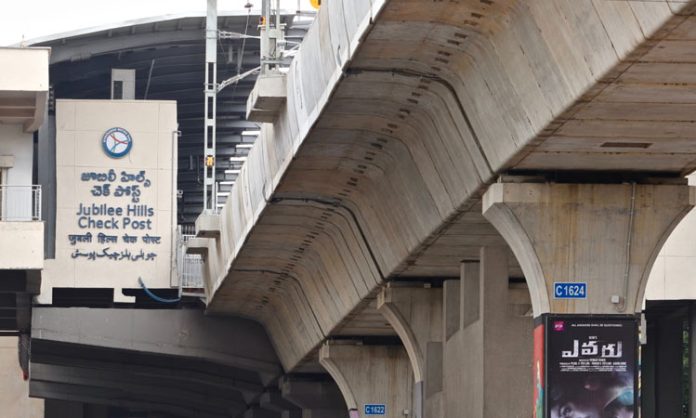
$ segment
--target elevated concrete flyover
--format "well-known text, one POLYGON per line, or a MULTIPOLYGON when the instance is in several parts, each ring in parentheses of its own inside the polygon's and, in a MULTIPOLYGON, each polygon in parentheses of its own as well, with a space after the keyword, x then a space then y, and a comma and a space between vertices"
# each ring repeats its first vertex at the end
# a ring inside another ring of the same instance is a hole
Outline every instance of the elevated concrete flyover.
MULTIPOLYGON (((300 370, 316 366, 317 350, 324 340, 339 336, 396 335, 396 331, 375 312, 375 299, 385 283, 460 278, 462 261, 480 261, 480 246, 503 247, 493 258, 506 261, 509 278, 525 276, 502 236, 482 215, 481 198, 491 184, 514 174, 515 181, 685 183, 681 178, 696 168, 696 140, 694 77, 696 66, 696 18, 692 17, 694 1, 647 1, 504 0, 427 2, 403 0, 379 1, 333 1, 323 5, 287 75, 287 103, 274 123, 265 124, 221 215, 221 237, 207 241, 208 312, 255 318, 266 326, 285 370, 300 370)), ((549 308, 536 300, 535 315, 549 308)), ((533 300, 516 302, 531 308, 533 300)))
POLYGON ((97 309, 81 308, 36 308, 33 312, 30 373, 30 396, 58 400, 170 413, 174 416, 191 416, 211 418, 240 416, 259 403, 267 388, 277 386, 277 379, 284 373, 262 328, 252 321, 232 318, 208 318, 199 310, 97 309))

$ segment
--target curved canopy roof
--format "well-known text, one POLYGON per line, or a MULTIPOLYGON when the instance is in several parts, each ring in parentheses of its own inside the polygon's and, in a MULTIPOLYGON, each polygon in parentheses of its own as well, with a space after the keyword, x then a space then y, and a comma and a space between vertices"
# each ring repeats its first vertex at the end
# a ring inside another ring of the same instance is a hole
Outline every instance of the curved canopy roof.
MULTIPOLYGON (((179 223, 192 223, 202 210, 203 96, 205 47, 204 42, 205 20, 203 14, 171 15, 141 19, 43 37, 27 42, 30 46, 47 46, 52 48, 50 66, 50 80, 55 98, 110 99, 111 68, 136 69, 136 99, 176 100, 180 132, 178 188, 183 192, 179 205, 179 223)), ((236 146, 244 142, 253 142, 255 136, 243 136, 242 132, 258 130, 257 124, 245 120, 246 100, 256 79, 251 76, 227 88, 218 97, 217 133, 218 180, 234 181, 236 174, 224 174, 230 157, 247 153, 248 148, 236 146)), ((220 40, 218 52, 218 82, 258 66, 260 61, 257 23, 260 16, 241 12, 219 12, 219 26, 220 31, 244 33, 252 37, 220 40)), ((288 28, 287 39, 296 42, 302 39, 313 16, 282 13, 282 17, 288 28)), ((231 185, 227 184, 220 187, 222 192, 231 185)))

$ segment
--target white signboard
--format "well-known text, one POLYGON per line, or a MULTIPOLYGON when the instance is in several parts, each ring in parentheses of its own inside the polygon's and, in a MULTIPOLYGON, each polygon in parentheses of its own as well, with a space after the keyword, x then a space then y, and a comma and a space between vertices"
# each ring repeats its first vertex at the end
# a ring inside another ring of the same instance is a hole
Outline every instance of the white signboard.
POLYGON ((175 102, 58 100, 56 114, 56 156, 57 176, 56 253, 54 261, 47 260, 43 276, 44 287, 86 287, 115 288, 115 300, 128 300, 119 293, 121 288, 139 288, 139 277, 149 288, 168 288, 174 283, 175 265, 173 257, 176 205, 176 153, 174 133, 177 129, 175 102))
POLYGON ((83 258, 89 261, 96 261, 102 259, 116 261, 154 261, 162 251, 162 238, 153 232, 153 219, 155 215, 155 208, 139 202, 143 193, 148 193, 153 184, 145 169, 136 173, 123 170, 119 172, 113 169, 104 172, 84 171, 80 173, 80 179, 94 199, 84 202, 78 202, 78 208, 75 214, 76 231, 67 237, 70 245, 76 247, 71 257, 75 259, 83 258), (108 201, 112 203, 100 203, 108 201))

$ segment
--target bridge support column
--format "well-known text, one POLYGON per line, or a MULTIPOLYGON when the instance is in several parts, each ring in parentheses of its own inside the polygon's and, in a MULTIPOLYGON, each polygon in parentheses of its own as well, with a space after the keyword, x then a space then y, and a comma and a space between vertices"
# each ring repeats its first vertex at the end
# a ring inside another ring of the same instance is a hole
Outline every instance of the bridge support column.
MULTIPOLYGON (((646 283, 656 256, 675 226, 694 205, 694 189, 684 184, 614 184, 496 183, 483 196, 483 215, 494 225, 510 246, 521 266, 528 284, 535 316, 539 317, 547 313, 576 314, 634 314, 641 310, 646 283), (579 282, 574 295, 564 294, 558 282, 579 282), (569 299, 568 295, 585 297, 569 299)), ((558 415, 560 408, 574 408, 577 404, 584 414, 605 411, 607 405, 591 391, 598 390, 602 381, 597 375, 592 380, 577 373, 572 383, 565 382, 565 387, 556 379, 554 387, 545 386, 541 370, 558 369, 557 363, 535 363, 535 384, 518 385, 514 390, 532 386, 548 396, 567 397, 552 406, 558 415), (594 382, 594 388, 589 388, 589 382, 594 382), (579 386, 587 391, 578 391, 579 386)), ((544 352, 546 330, 540 327, 535 333, 535 352, 544 352)), ((535 400, 535 417, 542 412, 544 399, 542 395, 535 400)), ((610 396, 605 387, 603 396, 610 396)))
POLYGON ((468 418, 499 418, 520 416, 521 411, 527 410, 532 394, 532 371, 531 364, 533 319, 527 314, 531 308, 527 288, 522 284, 509 282, 507 249, 499 247, 481 248, 480 261, 462 263, 459 286, 446 286, 445 290, 459 291, 459 304, 454 303, 454 295, 444 294, 459 316, 448 315, 453 324, 445 324, 447 328, 443 363, 444 377, 444 416, 454 416, 468 418))
POLYGON ((483 197, 483 214, 498 230, 510 246, 521 266, 528 283, 536 316, 549 312, 560 313, 634 313, 641 310, 644 290, 654 260, 672 230, 695 203, 694 189, 686 185, 608 184, 496 183, 491 186, 483 197), (554 282, 586 282, 588 287, 586 299, 554 299, 554 282))
POLYGON ((388 287, 383 289, 378 298, 377 308, 389 322, 398 334, 407 352, 414 373, 415 381, 413 405, 413 418, 435 418, 442 417, 442 328, 442 289, 437 288, 411 287, 388 287))
POLYGON ((291 402, 302 410, 302 418, 346 418, 346 410, 345 403, 340 392, 335 384, 329 381, 311 380, 304 378, 290 376, 286 376, 281 379, 279 386, 283 398, 291 402))
POLYGON ((403 418, 412 416, 413 375, 407 353, 403 346, 363 345, 353 341, 329 341, 321 348, 319 356, 320 362, 333 378, 337 384, 343 396, 347 407, 351 412, 350 417, 365 417, 365 405, 384 406, 384 418, 403 418))

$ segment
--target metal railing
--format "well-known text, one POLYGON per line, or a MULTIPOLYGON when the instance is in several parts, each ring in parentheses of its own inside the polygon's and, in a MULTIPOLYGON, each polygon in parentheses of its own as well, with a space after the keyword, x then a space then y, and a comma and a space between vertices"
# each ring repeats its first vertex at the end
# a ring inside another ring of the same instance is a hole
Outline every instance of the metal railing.
POLYGON ((180 226, 177 243, 177 269, 181 288, 185 294, 187 289, 204 289, 204 279, 203 272, 204 262, 201 256, 196 254, 186 254, 186 243, 192 238, 196 236, 194 235, 181 233, 181 228, 180 226))
POLYGON ((41 185, 16 186, 12 185, 0 185, 0 221, 41 221, 41 185))

